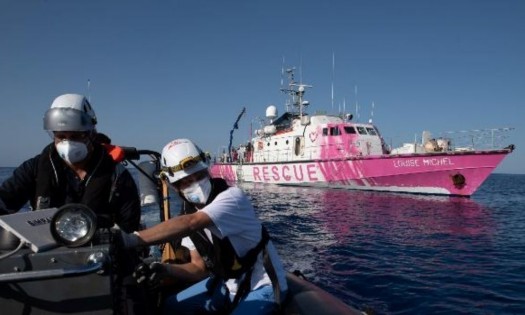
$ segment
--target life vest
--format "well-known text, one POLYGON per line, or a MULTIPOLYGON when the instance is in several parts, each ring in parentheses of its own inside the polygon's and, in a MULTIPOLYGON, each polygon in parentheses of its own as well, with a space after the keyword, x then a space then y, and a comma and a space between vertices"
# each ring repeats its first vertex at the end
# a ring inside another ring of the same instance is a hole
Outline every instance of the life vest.
MULTIPOLYGON (((280 289, 276 273, 267 251, 267 247, 270 237, 265 227, 261 225, 261 239, 257 245, 246 253, 243 257, 239 257, 236 253, 230 240, 226 237, 221 239, 212 233, 212 242, 207 236, 204 230, 199 230, 189 235, 189 236, 206 265, 216 279, 216 283, 230 279, 239 279, 242 275, 246 275, 239 285, 239 289, 230 307, 234 308, 242 297, 249 293, 251 285, 251 275, 259 254, 263 252, 263 264, 265 269, 269 276, 273 286, 276 303, 280 305, 280 289)), ((209 204, 221 193, 229 188, 225 180, 221 178, 211 178, 212 190, 208 199, 207 204, 209 204)), ((197 210, 193 205, 185 201, 182 208, 181 214, 187 214, 196 212, 197 210)), ((182 199, 185 200, 184 198, 181 194, 182 199)))
POLYGON ((98 224, 101 227, 109 227, 113 226, 115 219, 115 214, 110 205, 119 175, 124 171, 124 166, 115 162, 101 146, 95 145, 95 149, 92 153, 92 157, 87 167, 87 174, 85 179, 76 190, 68 183, 68 179, 66 174, 67 166, 63 160, 59 157, 57 152, 53 143, 43 149, 38 162, 38 167, 36 183, 36 192, 35 197, 31 202, 32 208, 36 210, 53 207, 58 207, 68 203, 81 203, 86 205, 90 208, 97 214, 98 224))
MULTIPOLYGON (((253 265, 260 250, 256 253, 251 253, 254 257, 249 257, 251 250, 245 257, 239 257, 236 253, 228 237, 221 239, 213 234, 211 234, 212 240, 208 238, 204 230, 198 230, 189 236, 206 265, 206 266, 214 275, 224 279, 238 278, 248 270, 253 265)), ((212 190, 208 199, 207 204, 211 203, 217 195, 230 188, 223 179, 216 178, 212 178, 212 190)), ((184 202, 182 214, 187 214, 196 212, 197 210, 191 203, 184 202)))

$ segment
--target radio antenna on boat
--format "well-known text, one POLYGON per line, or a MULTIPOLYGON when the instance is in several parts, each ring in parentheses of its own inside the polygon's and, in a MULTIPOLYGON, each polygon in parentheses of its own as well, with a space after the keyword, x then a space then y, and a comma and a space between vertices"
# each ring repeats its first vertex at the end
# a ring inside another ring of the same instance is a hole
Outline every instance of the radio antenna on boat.
POLYGON ((301 85, 303 81, 302 80, 302 55, 300 55, 300 60, 299 73, 300 79, 300 83, 301 85))
POLYGON ((356 84, 354 87, 355 98, 356 114, 356 121, 359 122, 359 109, 357 95, 358 88, 356 84))
POLYGON ((283 55, 282 57, 281 74, 281 89, 283 88, 284 84, 284 75, 285 69, 284 71, 285 63, 285 58, 283 55))
POLYGON ((88 101, 91 102, 90 95, 90 79, 88 79, 87 82, 88 101))
POLYGON ((372 102, 371 115, 370 119, 369 120, 370 125, 372 122, 373 124, 373 120, 374 110, 375 104, 376 103, 372 102))
POLYGON ((335 55, 336 54, 332 53, 332 80, 331 93, 331 97, 332 113, 334 109, 334 89, 335 71, 335 55))

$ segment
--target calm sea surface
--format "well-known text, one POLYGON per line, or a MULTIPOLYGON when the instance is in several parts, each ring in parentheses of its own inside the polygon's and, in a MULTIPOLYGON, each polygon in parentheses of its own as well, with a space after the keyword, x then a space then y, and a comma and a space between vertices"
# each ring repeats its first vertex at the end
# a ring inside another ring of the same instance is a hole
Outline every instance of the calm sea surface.
MULTIPOLYGON (((286 187, 258 184, 240 184, 256 204, 259 216, 267 225, 288 270, 301 270, 308 279, 356 308, 374 310, 376 314, 525 314, 525 175, 492 174, 472 199, 310 188, 286 187)), ((13 168, 0 168, 0 183, 12 172, 13 168)), ((145 213, 145 221, 154 213, 145 213)))

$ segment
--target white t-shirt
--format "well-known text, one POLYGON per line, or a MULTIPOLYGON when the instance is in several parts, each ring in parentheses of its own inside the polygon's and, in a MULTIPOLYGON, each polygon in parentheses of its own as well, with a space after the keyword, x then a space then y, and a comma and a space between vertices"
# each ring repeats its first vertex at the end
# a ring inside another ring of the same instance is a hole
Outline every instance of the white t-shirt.
MULTIPOLYGON (((208 205, 204 208, 199 210, 205 212, 215 224, 207 229, 205 229, 207 234, 210 232, 221 239, 225 237, 229 238, 235 251, 239 257, 243 257, 247 252, 258 244, 261 238, 261 222, 257 217, 250 201, 242 190, 236 187, 230 187, 221 193, 208 205)), ((262 261, 262 254, 259 254, 252 274, 251 285, 252 290, 264 285, 271 285, 271 281, 264 268, 262 261)), ((269 255, 277 275, 281 291, 286 290, 287 286, 285 277, 286 273, 279 257, 271 241, 269 241, 268 246, 269 255)), ((226 284, 231 294, 236 294, 239 282, 235 279, 229 279, 226 284)), ((188 236, 182 240, 182 245, 191 250, 196 249, 188 236)))

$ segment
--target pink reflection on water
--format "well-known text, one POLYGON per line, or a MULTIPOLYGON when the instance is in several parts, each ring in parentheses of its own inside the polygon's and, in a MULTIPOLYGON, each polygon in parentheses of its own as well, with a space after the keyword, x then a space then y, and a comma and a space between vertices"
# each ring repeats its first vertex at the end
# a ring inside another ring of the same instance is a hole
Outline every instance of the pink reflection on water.
POLYGON ((342 241, 356 234, 379 233, 385 234, 400 241, 418 243, 423 240, 422 236, 435 236, 441 234, 457 236, 478 236, 483 235, 491 237, 494 232, 494 223, 490 214, 490 209, 486 209, 471 199, 433 196, 367 192, 327 189, 312 190, 311 194, 315 195, 315 199, 320 200, 321 210, 315 214, 338 241, 342 241))

